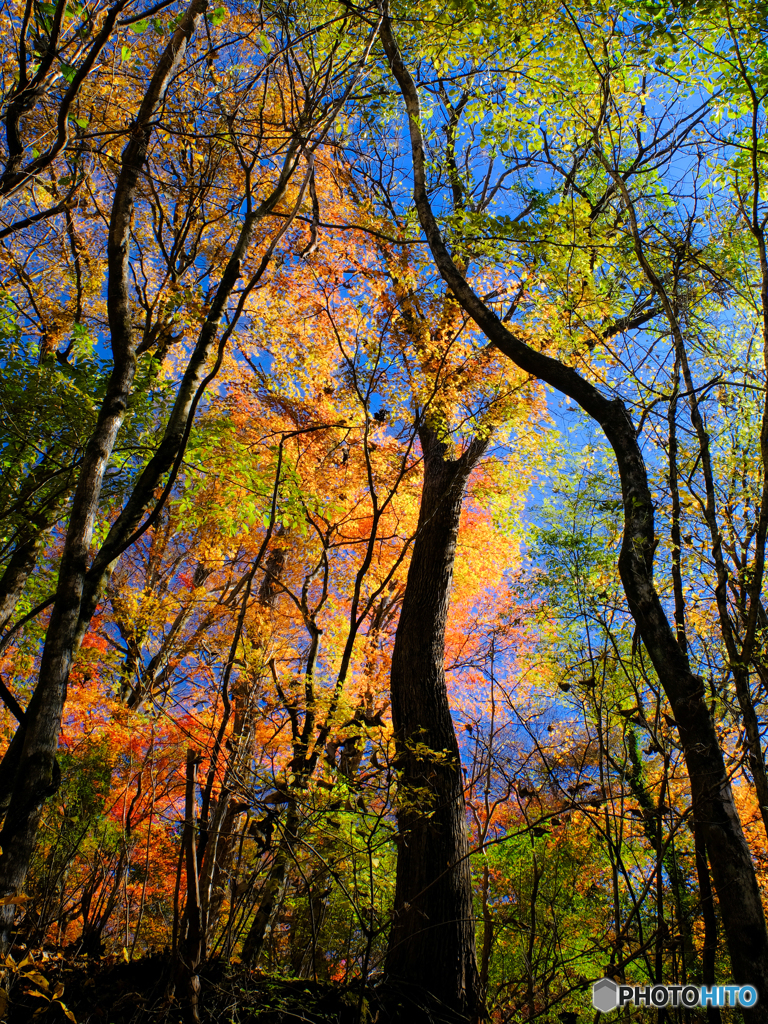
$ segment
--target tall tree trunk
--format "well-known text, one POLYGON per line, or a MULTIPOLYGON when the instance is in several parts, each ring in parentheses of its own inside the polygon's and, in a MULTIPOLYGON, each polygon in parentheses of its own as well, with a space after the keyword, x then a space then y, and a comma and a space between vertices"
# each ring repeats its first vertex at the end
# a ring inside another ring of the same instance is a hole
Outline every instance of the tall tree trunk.
POLYGON ((177 976, 177 985, 186 990, 182 1003, 186 1019, 192 1024, 199 1024, 198 1000, 200 982, 196 972, 204 954, 204 930, 202 921, 197 852, 195 794, 197 786, 197 766, 200 758, 193 748, 187 750, 185 800, 185 820, 182 841, 186 870, 187 893, 178 953, 177 976))
POLYGON ((394 648, 391 673, 391 693, 399 778, 398 851, 393 925, 386 960, 386 971, 392 978, 418 985, 458 1011, 474 1015, 483 1004, 476 959, 475 936, 461 761, 448 701, 444 667, 444 641, 460 515, 466 480, 488 442, 475 440, 459 460, 446 460, 446 447, 428 427, 420 430, 424 459, 424 476, 419 521, 394 648))
POLYGON ((671 627, 653 581, 653 554, 655 546, 654 509, 647 471, 631 417, 622 400, 605 396, 573 368, 531 347, 510 330, 474 291, 454 261, 442 237, 428 197, 425 159, 418 90, 399 53, 388 16, 382 17, 381 38, 393 74, 404 97, 408 117, 414 174, 414 200, 435 264, 459 303, 485 334, 517 366, 575 400, 588 415, 600 425, 616 456, 624 505, 624 530, 618 568, 629 607, 674 715, 690 781, 694 820, 706 847, 728 945, 734 983, 755 985, 760 995, 756 1007, 741 1012, 751 1021, 768 1022, 768 932, 752 859, 742 829, 714 723, 704 699, 704 681, 692 672, 688 658, 671 627))

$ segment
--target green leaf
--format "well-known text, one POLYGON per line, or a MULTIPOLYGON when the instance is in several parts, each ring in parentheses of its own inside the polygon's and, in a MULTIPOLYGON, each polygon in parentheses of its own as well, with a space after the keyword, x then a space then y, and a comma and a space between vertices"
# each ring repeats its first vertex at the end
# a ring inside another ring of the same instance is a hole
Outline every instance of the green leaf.
POLYGON ((146 30, 149 24, 149 19, 143 19, 137 22, 132 25, 132 31, 138 35, 143 34, 146 30))
POLYGON ((131 47, 123 45, 121 51, 121 58, 123 62, 124 62, 130 59, 132 52, 131 47))
POLYGON ((214 10, 211 16, 211 23, 215 28, 224 22, 228 16, 228 11, 226 7, 221 6, 214 10))

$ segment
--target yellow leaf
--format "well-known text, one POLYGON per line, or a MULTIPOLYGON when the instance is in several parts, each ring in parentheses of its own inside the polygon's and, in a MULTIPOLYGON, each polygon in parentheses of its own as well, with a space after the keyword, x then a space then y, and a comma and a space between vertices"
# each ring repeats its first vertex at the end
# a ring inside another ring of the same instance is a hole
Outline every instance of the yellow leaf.
POLYGON ((72 1011, 59 999, 56 1000, 60 1006, 66 1016, 75 1024, 76 1024, 76 1019, 72 1011))
POLYGON ((43 975, 36 971, 25 972, 25 979, 32 982, 46 991, 49 987, 49 982, 43 975))

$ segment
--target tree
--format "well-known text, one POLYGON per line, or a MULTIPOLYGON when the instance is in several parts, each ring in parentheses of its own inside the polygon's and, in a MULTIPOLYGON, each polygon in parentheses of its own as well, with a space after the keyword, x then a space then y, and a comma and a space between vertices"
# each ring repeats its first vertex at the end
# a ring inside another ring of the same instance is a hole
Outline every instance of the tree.
POLYGON ((487 438, 474 439, 456 459, 446 459, 448 444, 426 425, 419 431, 425 463, 419 520, 392 657, 391 686, 393 722, 398 749, 399 806, 398 815, 399 841, 394 916, 386 963, 387 973, 419 990, 425 989, 455 1008, 471 1014, 481 1013, 483 998, 477 969, 461 758, 449 708, 444 665, 444 640, 456 543, 464 491, 469 474, 487 446, 487 438))
POLYGON ((378 7, 264 5, 186 10, 176 7, 11 5, 6 54, 4 206, 0 212, 0 330, 5 344, 0 385, 0 705, 2 854, 15 880, 0 899, 13 955, 0 958, 0 1010, 24 1015, 33 999, 68 1000, 79 1020, 105 1000, 68 978, 88 974, 100 989, 113 955, 123 976, 155 977, 167 1013, 201 1021, 238 1005, 256 1016, 277 991, 282 1003, 365 1018, 387 1010, 509 1021, 580 1015, 597 977, 682 983, 756 979, 764 969, 766 632, 764 266, 762 13, 748 4, 499 7, 492 1, 413 9, 381 24, 378 7), (404 154, 398 104, 404 96, 411 123, 404 154), (414 164, 416 206, 404 168, 414 164))
MULTIPOLYGON (((457 300, 485 332, 487 337, 522 369, 533 374, 576 401, 601 426, 615 453, 622 487, 625 520, 619 570, 632 614, 670 703, 684 749, 692 793, 694 816, 705 842, 717 890, 734 973, 736 978, 757 980, 761 992, 768 986, 768 936, 751 857, 742 831, 712 717, 705 702, 703 681, 691 670, 689 658, 672 631, 653 582, 654 516, 647 470, 633 424, 624 403, 618 398, 608 399, 586 377, 562 361, 539 352, 505 326, 471 286, 451 256, 437 224, 427 192, 426 165, 417 88, 397 49, 388 17, 382 21, 382 39, 393 74, 405 100, 413 160, 415 205, 436 265, 457 300)), ((763 1011, 759 1008, 750 1012, 759 1018, 763 1011)))
MULTIPOLYGON (((143 340, 135 330, 131 280, 132 223, 153 131, 173 80, 181 70, 186 50, 204 15, 205 3, 196 1, 187 8, 155 65, 138 108, 132 136, 123 152, 115 186, 107 244, 106 306, 113 365, 97 421, 85 448, 70 509, 57 586, 41 662, 39 682, 24 714, 24 721, 5 758, 4 773, 15 781, 3 828, 0 890, 6 895, 17 892, 25 877, 43 801, 57 786, 55 752, 71 661, 93 614, 104 583, 116 559, 136 538, 137 528, 159 485, 172 486, 197 407, 205 389, 218 370, 223 353, 247 298, 263 274, 297 207, 256 259, 250 250, 257 233, 283 200, 301 158, 308 158, 321 145, 348 93, 347 70, 355 81, 368 51, 342 56, 338 70, 332 45, 324 64, 306 79, 293 107, 278 111, 273 137, 266 139, 264 117, 259 117, 255 133, 234 143, 230 163, 238 171, 244 215, 231 233, 235 240, 214 254, 211 270, 220 274, 198 314, 199 335, 184 368, 159 446, 139 476, 124 507, 89 566, 89 552, 104 475, 133 390, 138 357, 158 341, 165 319, 152 321, 159 296, 150 301, 143 340), (229 314, 227 309, 245 265, 250 277, 229 314), (258 160, 271 165, 264 180, 253 180, 258 160), (206 371, 206 365, 218 348, 218 362, 206 371), (220 335, 220 324, 226 313, 230 323, 220 335)), ((171 226, 172 249, 165 249, 165 225, 158 225, 157 250, 163 286, 172 292, 179 276, 194 266, 180 251, 193 223, 199 196, 194 189, 185 195, 183 222, 171 226)), ((220 164, 222 132, 262 81, 259 73, 240 87, 232 87, 233 108, 218 107, 219 128, 209 144, 214 167, 220 164)), ((8 944, 14 904, 3 906, 3 944, 8 944)), ((291 81, 294 53, 290 45, 283 50, 285 81, 291 81)), ((264 86, 271 81, 271 62, 263 61, 264 86)), ((299 203, 312 173, 311 158, 303 187, 298 190, 299 203)), ((216 80, 216 63, 210 62, 208 72, 216 80)), ((245 34, 256 31, 252 23, 245 34)))

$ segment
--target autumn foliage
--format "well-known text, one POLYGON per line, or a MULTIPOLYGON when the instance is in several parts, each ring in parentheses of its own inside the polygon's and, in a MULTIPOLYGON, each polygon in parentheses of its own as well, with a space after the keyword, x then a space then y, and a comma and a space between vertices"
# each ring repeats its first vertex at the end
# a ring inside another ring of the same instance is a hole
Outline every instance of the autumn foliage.
POLYGON ((3 86, 0 192, 0 952, 0 1019, 97 1020, 152 1013, 195 1022, 249 1012, 335 1013, 337 1020, 566 1021, 591 1013, 590 986, 598 978, 692 984, 768 979, 765 725, 768 502, 764 12, 745 4, 504 5, 235 4, 7 2, 0 58, 3 86), (448 879, 467 879, 460 991, 433 991, 427 932, 457 924, 450 904, 413 931, 422 896, 448 879), (423 655, 446 713, 418 710, 417 681, 404 686, 403 649, 423 655), (403 863, 447 840, 443 863, 417 865, 431 881, 406 899, 403 863), (458 799, 460 827, 451 839, 441 814, 458 799), (433 540, 444 562, 424 567, 418 557, 433 540), (413 973, 392 967, 406 943, 413 973), (439 527, 450 499, 457 522, 439 527))

